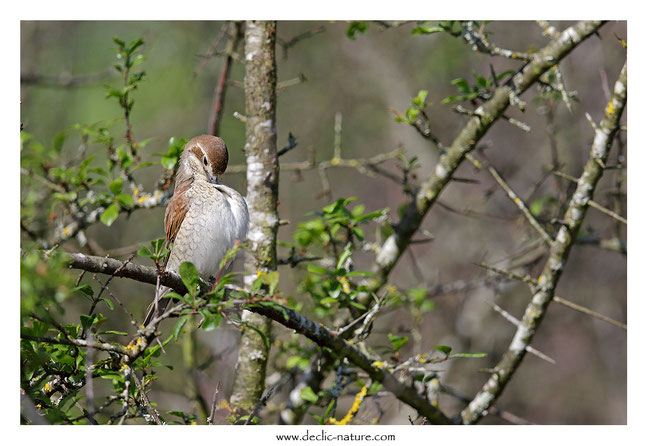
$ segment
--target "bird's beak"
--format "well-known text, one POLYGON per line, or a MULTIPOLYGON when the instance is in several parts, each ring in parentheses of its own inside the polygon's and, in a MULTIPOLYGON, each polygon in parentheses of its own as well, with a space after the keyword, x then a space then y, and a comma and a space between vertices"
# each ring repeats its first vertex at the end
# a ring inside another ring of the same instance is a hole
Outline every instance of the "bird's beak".
POLYGON ((213 184, 219 184, 219 180, 218 176, 216 176, 212 177, 209 173, 207 173, 208 181, 213 184))

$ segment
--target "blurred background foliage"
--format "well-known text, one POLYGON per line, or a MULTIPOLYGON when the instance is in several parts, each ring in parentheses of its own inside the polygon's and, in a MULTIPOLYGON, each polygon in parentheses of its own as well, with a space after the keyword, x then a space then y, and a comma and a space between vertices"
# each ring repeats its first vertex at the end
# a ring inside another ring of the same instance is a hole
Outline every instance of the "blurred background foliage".
MULTIPOLYGON (((335 114, 341 113, 341 157, 367 157, 401 148, 409 159, 416 156, 417 172, 429 172, 439 155, 412 127, 397 120, 394 111, 405 113, 422 89, 428 92, 422 100, 436 136, 448 145, 466 120, 443 99, 462 94, 463 79, 475 86, 477 75, 489 79, 491 67, 498 73, 519 68, 520 62, 476 53, 460 39, 444 33, 414 34, 415 22, 391 28, 379 23, 317 22, 279 22, 277 46, 278 81, 295 84, 279 90, 277 112, 278 147, 287 145, 292 132, 299 145, 281 158, 281 163, 306 160, 312 151, 318 161, 333 157, 335 114), (290 41, 310 30, 311 37, 290 41)), ((126 133, 118 101, 106 99, 107 86, 118 88, 122 81, 115 68, 115 35, 128 42, 141 38, 145 76, 132 94, 135 101, 130 120, 137 142, 154 138, 139 150, 143 160, 156 162, 136 173, 145 190, 152 190, 164 169, 154 153, 166 153, 181 141, 206 132, 216 83, 223 60, 212 52, 224 23, 216 22, 23 22, 21 26, 21 123, 30 151, 22 154, 22 167, 48 161, 62 163, 75 158, 84 125, 108 126, 117 139, 126 133)), ((493 265, 527 247, 536 235, 492 179, 465 163, 455 176, 478 180, 450 183, 422 226, 433 241, 412 245, 390 278, 395 306, 375 321, 373 346, 396 346, 402 358, 446 344, 456 352, 486 352, 487 357, 441 364, 442 382, 472 396, 488 376, 479 370, 494 365, 515 330, 486 303, 495 302, 519 318, 530 295, 526 285, 497 280, 475 264, 483 261, 493 265), (410 343, 400 344, 398 336, 408 336, 410 343)), ((561 101, 540 95, 535 87, 524 95, 528 110, 508 109, 507 114, 530 125, 529 133, 501 120, 481 142, 489 159, 522 197, 530 197, 531 211, 539 217, 555 214, 559 201, 554 177, 533 188, 551 162, 553 143, 563 172, 579 176, 594 134, 584 114, 588 111, 597 123, 625 56, 615 36, 626 38, 626 23, 614 22, 580 46, 559 65, 568 91, 578 91, 570 112, 561 101)), ((530 355, 496 405, 534 422, 542 424, 613 424, 626 422, 626 333, 616 327, 553 304, 533 345, 556 360, 555 366, 530 355)), ((387 208, 393 219, 405 198, 402 187, 382 177, 361 176, 351 168, 329 169, 331 195, 324 195, 317 171, 281 173, 279 216, 291 223, 280 228, 280 257, 288 257, 291 243, 311 243, 322 234, 311 213, 342 197, 357 197, 355 216, 387 208)), ((217 330, 195 333, 198 367, 190 374, 191 361, 183 361, 181 344, 168 343, 161 363, 173 365, 174 371, 161 369, 150 396, 164 410, 198 412, 185 384, 191 380, 209 400, 218 382, 225 397, 229 394, 236 357, 239 329, 223 324, 217 330)), ((626 258, 623 253, 583 243, 574 249, 556 293, 624 322, 626 311, 626 258)), ((22 259, 21 284, 24 311, 31 311, 29 300, 38 295, 51 295, 55 306, 67 298, 63 320, 73 323, 88 309, 87 294, 73 290, 76 275, 65 272, 57 261, 45 262, 29 253, 22 259)), ((68 251, 91 250, 100 255, 163 237, 163 207, 121 214, 110 227, 97 223, 85 232, 94 245, 79 247, 77 240, 64 243, 68 251)), ((243 163, 244 125, 233 112, 245 113, 242 87, 244 65, 234 60, 220 131, 230 150, 230 166, 243 163)), ((549 40, 534 22, 492 22, 487 27, 498 46, 524 51, 540 48, 549 40)), ((314 352, 312 344, 276 327, 277 348, 268 368, 271 382, 293 367, 303 367, 314 352)), ((282 293, 310 315, 319 312, 304 295, 319 295, 321 283, 301 282, 308 268, 303 264, 293 269, 285 265, 280 271, 282 293)), ((384 411, 381 423, 405 423, 412 410, 390 398, 376 398, 364 404, 358 419, 367 423, 384 411)), ((117 278, 110 287, 136 315, 142 315, 153 294, 153 287, 117 278)), ((609 217, 590 210, 585 221, 583 236, 598 241, 624 235, 609 217)), ((39 198, 21 190, 21 219, 29 221, 42 214, 39 198)), ((609 173, 598 188, 597 201, 614 210, 614 177, 609 173)), ((226 172, 222 181, 245 193, 245 175, 226 172)), ((112 330, 129 330, 128 320, 109 308, 112 330)), ((541 259, 531 250, 522 256, 529 273, 536 273, 541 259)), ((95 155, 94 163, 106 162, 106 150, 99 144, 89 144, 86 155, 95 155)), ((367 269, 373 254, 355 251, 355 269, 367 269)), ((441 406, 459 411, 461 402, 442 395, 441 406)), ((397 173, 402 160, 385 162, 384 168, 397 173)), ((375 223, 365 230, 372 240, 381 227, 375 223)), ((353 394, 341 398, 343 408, 351 405, 353 394)), ((273 400, 277 407, 288 396, 284 393, 273 400)), ((23 248, 33 246, 23 231, 23 248)), ((39 224, 53 227, 56 216, 39 224)), ((625 195, 621 196, 621 213, 625 216, 625 195)), ((500 419, 488 416, 485 422, 500 423, 500 419)), ((570 24, 555 22, 559 30, 570 24)), ((304 422, 317 422, 309 414, 304 422)))

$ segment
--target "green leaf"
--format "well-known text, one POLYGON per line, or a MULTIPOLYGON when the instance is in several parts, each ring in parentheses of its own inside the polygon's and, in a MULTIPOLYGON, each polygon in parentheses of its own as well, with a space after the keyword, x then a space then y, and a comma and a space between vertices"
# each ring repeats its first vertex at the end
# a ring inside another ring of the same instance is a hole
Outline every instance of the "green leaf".
POLYGON ((332 271, 317 265, 309 264, 307 267, 308 272, 325 275, 331 275, 332 271))
POLYGON ((56 135, 54 139, 54 149, 56 152, 60 152, 66 138, 66 133, 62 132, 56 135))
POLYGON ((511 70, 508 70, 501 73, 496 77, 499 82, 501 80, 508 76, 512 75, 515 72, 511 70))
POLYGON ((133 198, 131 195, 119 193, 116 197, 117 200, 121 207, 128 208, 133 206, 133 198))
POLYGON ((91 326, 96 322, 97 316, 95 315, 80 315, 80 320, 82 325, 84 329, 88 329, 91 326))
POLYGON ((83 284, 85 285, 78 286, 72 289, 71 291, 80 291, 86 295, 91 297, 95 295, 91 286, 87 284, 83 284))
POLYGON ((382 389, 383 386, 382 383, 381 383, 377 381, 372 381, 372 382, 367 392, 368 395, 370 395, 374 394, 378 392, 382 389))
POLYGON ((222 318, 221 314, 214 313, 210 313, 207 309, 203 309, 199 311, 202 316, 203 314, 204 320, 202 323, 200 328, 205 331, 210 331, 218 327, 222 318))
POLYGON ((119 212, 117 206, 113 203, 103 212, 100 218, 100 221, 107 226, 111 226, 113 222, 117 219, 119 212))
POLYGON ((111 334, 123 336, 127 336, 129 334, 126 332, 124 332, 112 330, 107 330, 109 331, 104 331, 98 334, 111 334))
POLYGON ((427 98, 428 92, 427 90, 420 90, 418 93, 417 97, 413 98, 413 102, 414 104, 419 106, 420 107, 424 107, 426 98, 427 98))
POLYGON ((480 76, 475 76, 475 79, 477 83, 478 84, 482 87, 484 88, 488 88, 490 85, 490 81, 480 76))
POLYGON ((353 21, 349 26, 347 29, 346 33, 347 37, 351 39, 351 40, 355 40, 356 33, 358 33, 365 34, 367 29, 367 22, 361 21, 353 21))
POLYGON ((174 339, 177 341, 180 333, 183 327, 187 321, 189 319, 190 315, 185 315, 180 317, 174 326, 172 331, 174 339))
POLYGON ((137 255, 142 257, 153 258, 154 256, 148 247, 143 246, 139 248, 137 252, 137 255))
POLYGON ((442 104, 446 104, 448 103, 462 101, 466 99, 466 97, 464 96, 448 96, 442 100, 442 104))
POLYGON ((414 35, 421 34, 430 34, 444 31, 444 28, 443 28, 439 26, 419 26, 415 28, 410 32, 414 35))
POLYGON ((399 351, 408 341, 409 338, 406 336, 399 336, 388 333, 388 339, 395 351, 399 351))
POLYGON ((485 357, 488 355, 485 353, 459 353, 451 355, 451 358, 480 358, 485 357))
POLYGON ((253 330, 258 333, 264 343, 265 347, 269 350, 271 346, 270 340, 269 337, 258 328, 253 326, 254 325, 246 324, 245 323, 245 327, 253 330))
POLYGON ((323 417, 324 421, 327 421, 332 412, 332 411, 335 406, 336 400, 334 399, 332 399, 327 408, 325 412, 323 417))
MULTIPOLYGON (((158 163, 146 161, 148 162, 142 162, 138 164, 129 171, 132 172, 133 172, 141 168, 148 167, 154 165, 155 165, 158 163)), ((139 144, 138 145, 141 149, 141 144, 139 144)))
POLYGON ((286 368, 291 369, 295 367, 296 367, 302 370, 306 370, 308 368, 309 364, 309 360, 300 356, 291 356, 286 362, 286 368))
POLYGON ((447 356, 449 355, 452 349, 451 347, 443 345, 437 345, 436 347, 435 345, 435 350, 439 351, 443 353, 447 356))
POLYGON ((470 89, 469 85, 464 79, 460 78, 456 78, 451 81, 451 84, 456 86, 460 92, 464 93, 469 93, 470 89))
POLYGON ((537 217, 538 216, 542 213, 544 205, 544 198, 539 198, 535 200, 534 200, 529 207, 530 212, 535 216, 537 217))
POLYGON ((338 269, 343 268, 343 267, 347 260, 351 255, 351 253, 352 253, 350 248, 346 248, 340 256, 340 257, 337 263, 336 269, 338 269))
POLYGON ((99 300, 103 302, 111 309, 109 310, 114 310, 114 306, 113 302, 107 299, 103 298, 102 298, 99 300))
POLYGON ((175 166, 178 159, 178 158, 174 156, 170 157, 166 156, 163 156, 161 160, 161 164, 167 169, 173 169, 175 166))
POLYGON ((371 276, 375 275, 375 273, 368 271, 364 271, 359 270, 355 271, 352 271, 346 274, 347 277, 362 276, 371 276))
POLYGON ((192 294, 196 292, 196 286, 199 282, 200 278, 199 274, 195 266, 190 262, 183 262, 180 266, 179 271, 182 280, 189 293, 192 294))
POLYGON ((319 398, 315 392, 310 388, 312 387, 307 386, 302 390, 300 394, 301 398, 307 401, 312 403, 316 403, 320 399, 319 398))
POLYGON ((32 323, 33 336, 42 336, 46 334, 49 329, 50 324, 46 322, 42 322, 37 320, 33 320, 32 323))

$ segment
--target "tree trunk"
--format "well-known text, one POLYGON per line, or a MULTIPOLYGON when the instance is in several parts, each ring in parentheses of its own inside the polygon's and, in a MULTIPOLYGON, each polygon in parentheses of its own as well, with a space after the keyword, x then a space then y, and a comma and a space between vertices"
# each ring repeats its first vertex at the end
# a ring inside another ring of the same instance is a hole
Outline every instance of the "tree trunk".
MULTIPOLYGON (((244 269, 250 273, 245 278, 245 285, 249 290, 257 276, 257 271, 270 271, 276 269, 276 238, 279 221, 277 211, 279 169, 276 142, 275 112, 276 104, 276 73, 275 50, 276 21, 247 21, 245 29, 245 60, 246 68, 245 83, 246 125, 247 198, 250 215, 250 225, 248 235, 249 248, 244 269)), ((243 331, 236 371, 231 403, 241 413, 250 413, 258 403, 263 393, 271 327, 270 319, 245 311, 242 316, 245 325, 243 331)))

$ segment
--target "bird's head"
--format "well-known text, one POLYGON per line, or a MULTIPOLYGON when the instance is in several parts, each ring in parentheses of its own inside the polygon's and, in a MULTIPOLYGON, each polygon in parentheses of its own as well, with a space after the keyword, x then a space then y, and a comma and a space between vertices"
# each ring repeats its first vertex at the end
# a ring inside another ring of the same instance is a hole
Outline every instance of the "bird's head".
POLYGON ((228 164, 228 151, 225 142, 220 138, 209 135, 201 135, 193 138, 186 144, 180 160, 180 166, 179 175, 183 174, 189 176, 194 180, 200 178, 202 178, 211 183, 217 183, 220 175, 224 173, 228 164))

